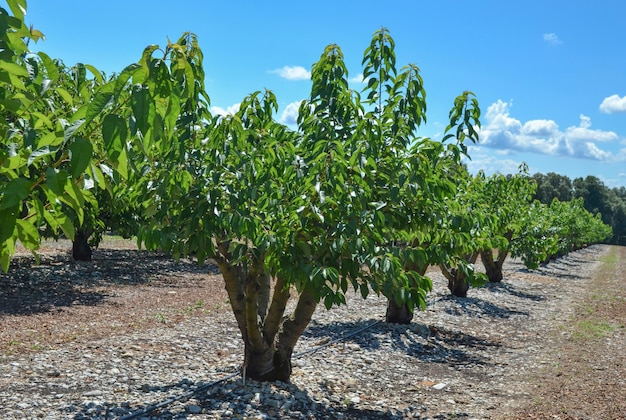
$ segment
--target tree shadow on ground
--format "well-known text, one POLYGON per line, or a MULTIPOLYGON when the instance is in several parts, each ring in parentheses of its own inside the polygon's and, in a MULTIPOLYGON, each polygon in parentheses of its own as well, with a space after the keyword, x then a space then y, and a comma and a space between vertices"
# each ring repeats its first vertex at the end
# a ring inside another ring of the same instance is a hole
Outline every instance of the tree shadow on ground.
POLYGON ((587 278, 584 272, 576 273, 576 269, 589 264, 589 260, 577 255, 571 253, 564 256, 550 260, 549 262, 541 264, 537 269, 529 269, 525 267, 521 267, 518 271, 531 274, 551 277, 577 279, 579 280, 587 278))
POLYGON ((166 254, 135 250, 97 250, 91 262, 74 262, 66 255, 42 256, 38 264, 32 256, 13 258, 8 273, 0 273, 0 315, 27 315, 49 311, 55 308, 77 305, 94 306, 100 304, 109 296, 103 289, 114 285, 119 286, 148 285, 152 287, 181 287, 189 285, 182 282, 182 278, 195 274, 200 278, 220 272, 215 265, 208 264, 203 267, 190 259, 176 261, 166 254))
POLYGON ((459 316, 482 317, 486 317, 496 319, 508 319, 514 316, 529 316, 529 312, 525 311, 518 311, 513 309, 501 307, 493 303, 483 299, 475 297, 460 298, 452 295, 447 295, 440 298, 439 301, 450 301, 454 302, 454 305, 446 306, 445 312, 451 315, 459 316))
POLYGON ((527 273, 534 275, 564 279, 566 278, 576 280, 582 280, 586 278, 586 276, 582 274, 574 274, 572 270, 579 266, 577 264, 572 268, 562 267, 552 264, 547 265, 538 267, 537 269, 520 269, 520 272, 527 273))
POLYGON ((416 323, 406 325, 400 324, 391 324, 370 319, 356 322, 335 322, 328 324, 318 324, 313 321, 305 331, 303 337, 315 338, 314 347, 316 343, 333 342, 354 343, 364 350, 375 350, 382 349, 384 345, 390 345, 393 350, 401 351, 410 356, 422 362, 440 363, 452 366, 471 364, 490 364, 487 360, 472 350, 500 347, 500 343, 487 340, 459 331, 416 323), (350 333, 360 331, 355 336, 350 333))
POLYGON ((274 382, 273 386, 260 387, 253 381, 248 381, 256 384, 253 393, 251 388, 243 384, 241 378, 234 378, 211 385, 211 383, 192 385, 191 381, 184 379, 176 383, 166 384, 143 385, 139 388, 146 393, 146 400, 158 401, 150 404, 132 406, 124 402, 86 402, 78 406, 74 405, 65 409, 63 414, 68 415, 77 420, 83 420, 96 418, 117 419, 129 418, 176 419, 196 418, 201 414, 230 418, 238 418, 248 413, 251 408, 269 418, 282 418, 296 416, 296 418, 353 419, 396 419, 399 415, 389 412, 356 407, 343 401, 324 404, 315 401, 308 392, 291 383, 274 382))
POLYGON ((484 286, 490 290, 496 292, 504 293, 512 295, 522 299, 529 300, 536 302, 544 301, 547 298, 543 295, 529 293, 521 290, 513 284, 505 282, 495 282, 493 283, 489 283, 484 286))

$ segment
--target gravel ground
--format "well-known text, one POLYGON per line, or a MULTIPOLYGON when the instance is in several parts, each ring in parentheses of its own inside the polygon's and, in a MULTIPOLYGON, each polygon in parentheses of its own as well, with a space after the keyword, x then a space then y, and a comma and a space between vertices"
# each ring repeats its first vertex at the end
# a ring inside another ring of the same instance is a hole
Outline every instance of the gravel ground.
MULTIPOLYGON (((122 419, 305 418, 383 419, 418 418, 422 419, 595 418, 626 418, 625 400, 617 401, 610 417, 577 417, 558 410, 549 417, 540 417, 532 408, 547 389, 565 339, 571 338, 572 331, 563 327, 575 317, 581 296, 589 292, 593 276, 612 247, 593 246, 566 256, 531 273, 515 260, 506 264, 504 282, 470 290, 468 299, 450 297, 441 274, 432 271, 434 286, 425 311, 417 313, 411 325, 393 325, 382 323, 386 305, 385 299, 349 297, 347 305, 327 311, 320 307, 297 346, 291 383, 262 383, 246 380, 236 373, 242 361, 242 343, 219 280, 212 267, 197 268, 191 261, 174 264, 162 256, 131 250, 118 251, 127 259, 113 259, 116 251, 103 249, 93 263, 71 263, 51 252, 37 269, 26 259, 18 260, 8 275, 0 277, 6 310, 0 312, 0 419, 122 419), (42 296, 41 286, 52 281, 68 285, 42 296), (135 273, 140 265, 141 279, 135 273)), ((615 323, 609 337, 613 346, 626 343, 623 318, 615 323)), ((614 386, 625 390, 626 366, 620 364, 614 386)), ((542 414, 550 408, 548 403, 541 406, 542 414)))

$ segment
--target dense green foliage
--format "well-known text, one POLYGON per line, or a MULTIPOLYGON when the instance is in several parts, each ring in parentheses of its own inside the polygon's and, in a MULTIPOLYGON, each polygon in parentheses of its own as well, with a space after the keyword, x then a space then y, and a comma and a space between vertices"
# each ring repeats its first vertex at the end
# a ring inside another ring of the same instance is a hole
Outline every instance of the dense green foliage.
POLYGON ((582 198, 584 202, 584 208, 594 214, 600 214, 603 222, 612 228, 613 234, 611 238, 606 238, 610 244, 626 245, 626 187, 608 188, 599 178, 592 176, 570 180, 567 176, 550 173, 544 175, 539 173, 532 176, 537 184, 537 191, 535 198, 548 206, 555 197, 561 201, 569 201, 575 198, 582 198))
POLYGON ((8 267, 10 255, 14 252, 16 239, 34 251, 40 243, 40 229, 45 226, 53 231, 62 230, 67 237, 74 238, 74 223, 83 224, 86 206, 96 208, 97 204, 91 190, 96 185, 103 188, 106 184, 104 163, 100 160, 101 155, 96 152, 101 108, 96 100, 99 88, 104 82, 102 75, 92 67, 80 65, 70 69, 43 53, 31 54, 28 49, 28 42, 40 40, 42 34, 24 25, 25 1, 8 1, 14 16, 0 9, 0 22, 5 29, 0 35, 0 128, 2 139, 0 154, 0 264, 5 271, 8 267), (88 80, 84 75, 91 72, 92 79, 88 80))

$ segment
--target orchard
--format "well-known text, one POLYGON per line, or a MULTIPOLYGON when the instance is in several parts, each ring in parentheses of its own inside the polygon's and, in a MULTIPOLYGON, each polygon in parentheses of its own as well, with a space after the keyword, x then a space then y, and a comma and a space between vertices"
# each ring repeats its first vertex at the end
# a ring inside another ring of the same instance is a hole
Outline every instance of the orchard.
POLYGON ((219 266, 245 349, 242 366, 246 376, 261 381, 290 380, 292 351, 320 303, 327 308, 345 303, 347 293, 376 294, 388 298, 387 322, 410 322, 413 311, 424 307, 433 282, 426 274, 427 267, 441 267, 453 295, 465 296, 472 285, 502 281, 502 265, 507 256, 519 257, 531 268, 576 249, 611 238, 611 230, 599 217, 585 210, 582 200, 544 204, 532 200, 536 185, 523 168, 514 176, 469 174, 461 162, 467 155, 467 144, 479 142, 480 110, 477 98, 469 90, 450 100, 449 124, 440 140, 421 137, 418 131, 426 119, 426 92, 419 68, 412 64, 397 66, 394 41, 387 29, 376 30, 364 52, 361 71, 368 83, 360 93, 351 89, 341 46, 329 44, 312 67, 310 96, 301 102, 295 130, 277 122, 278 100, 272 91, 257 91, 244 98, 237 113, 227 116, 212 115, 209 110, 210 93, 205 90, 202 52, 195 34, 185 33, 173 44, 146 47, 139 61, 110 76, 87 64, 67 65, 43 53, 31 53, 28 46, 44 35, 24 24, 25 0, 9 0, 9 11, 0 8, 0 108, 0 266, 7 272, 17 241, 35 253, 44 237, 73 239, 76 259, 88 260, 100 236, 109 229, 122 231, 148 249, 166 251, 173 259, 192 255, 201 265, 210 260, 219 266), (487 275, 477 273, 474 265, 480 255, 487 275), (286 311, 290 299, 297 301, 291 314, 286 311))

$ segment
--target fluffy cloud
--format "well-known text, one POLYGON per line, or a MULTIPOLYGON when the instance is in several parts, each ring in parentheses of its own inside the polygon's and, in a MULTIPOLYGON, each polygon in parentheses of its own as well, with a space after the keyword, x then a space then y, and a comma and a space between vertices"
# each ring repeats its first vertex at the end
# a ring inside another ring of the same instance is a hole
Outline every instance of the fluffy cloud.
POLYGON ((239 109, 241 104, 237 103, 226 108, 226 109, 216 106, 212 106, 210 109, 211 113, 215 115, 222 115, 220 116, 232 115, 236 113, 239 109))
POLYGON ((524 123, 510 116, 509 103, 498 100, 497 102, 489 106, 485 118, 485 123, 480 131, 481 145, 497 149, 503 154, 516 151, 527 152, 557 156, 575 157, 603 161, 610 161, 616 158, 612 153, 602 150, 596 144, 620 140, 615 132, 592 129, 590 117, 580 114, 580 124, 561 130, 553 120, 532 120, 524 123))
POLYGON ((279 119, 280 122, 287 125, 296 125, 297 121, 298 114, 301 101, 296 101, 298 102, 293 102, 287 105, 283 111, 279 119))
POLYGON ((555 33, 547 33, 543 35, 543 37, 544 41, 550 45, 556 46, 562 44, 562 42, 555 33))
POLYGON ((285 66, 278 69, 271 70, 270 73, 276 74, 283 78, 290 80, 309 80, 312 74, 302 66, 285 66))
POLYGON ((599 107, 600 111, 604 113, 610 114, 615 113, 626 113, 626 96, 620 97, 616 94, 605 98, 602 102, 599 107))

